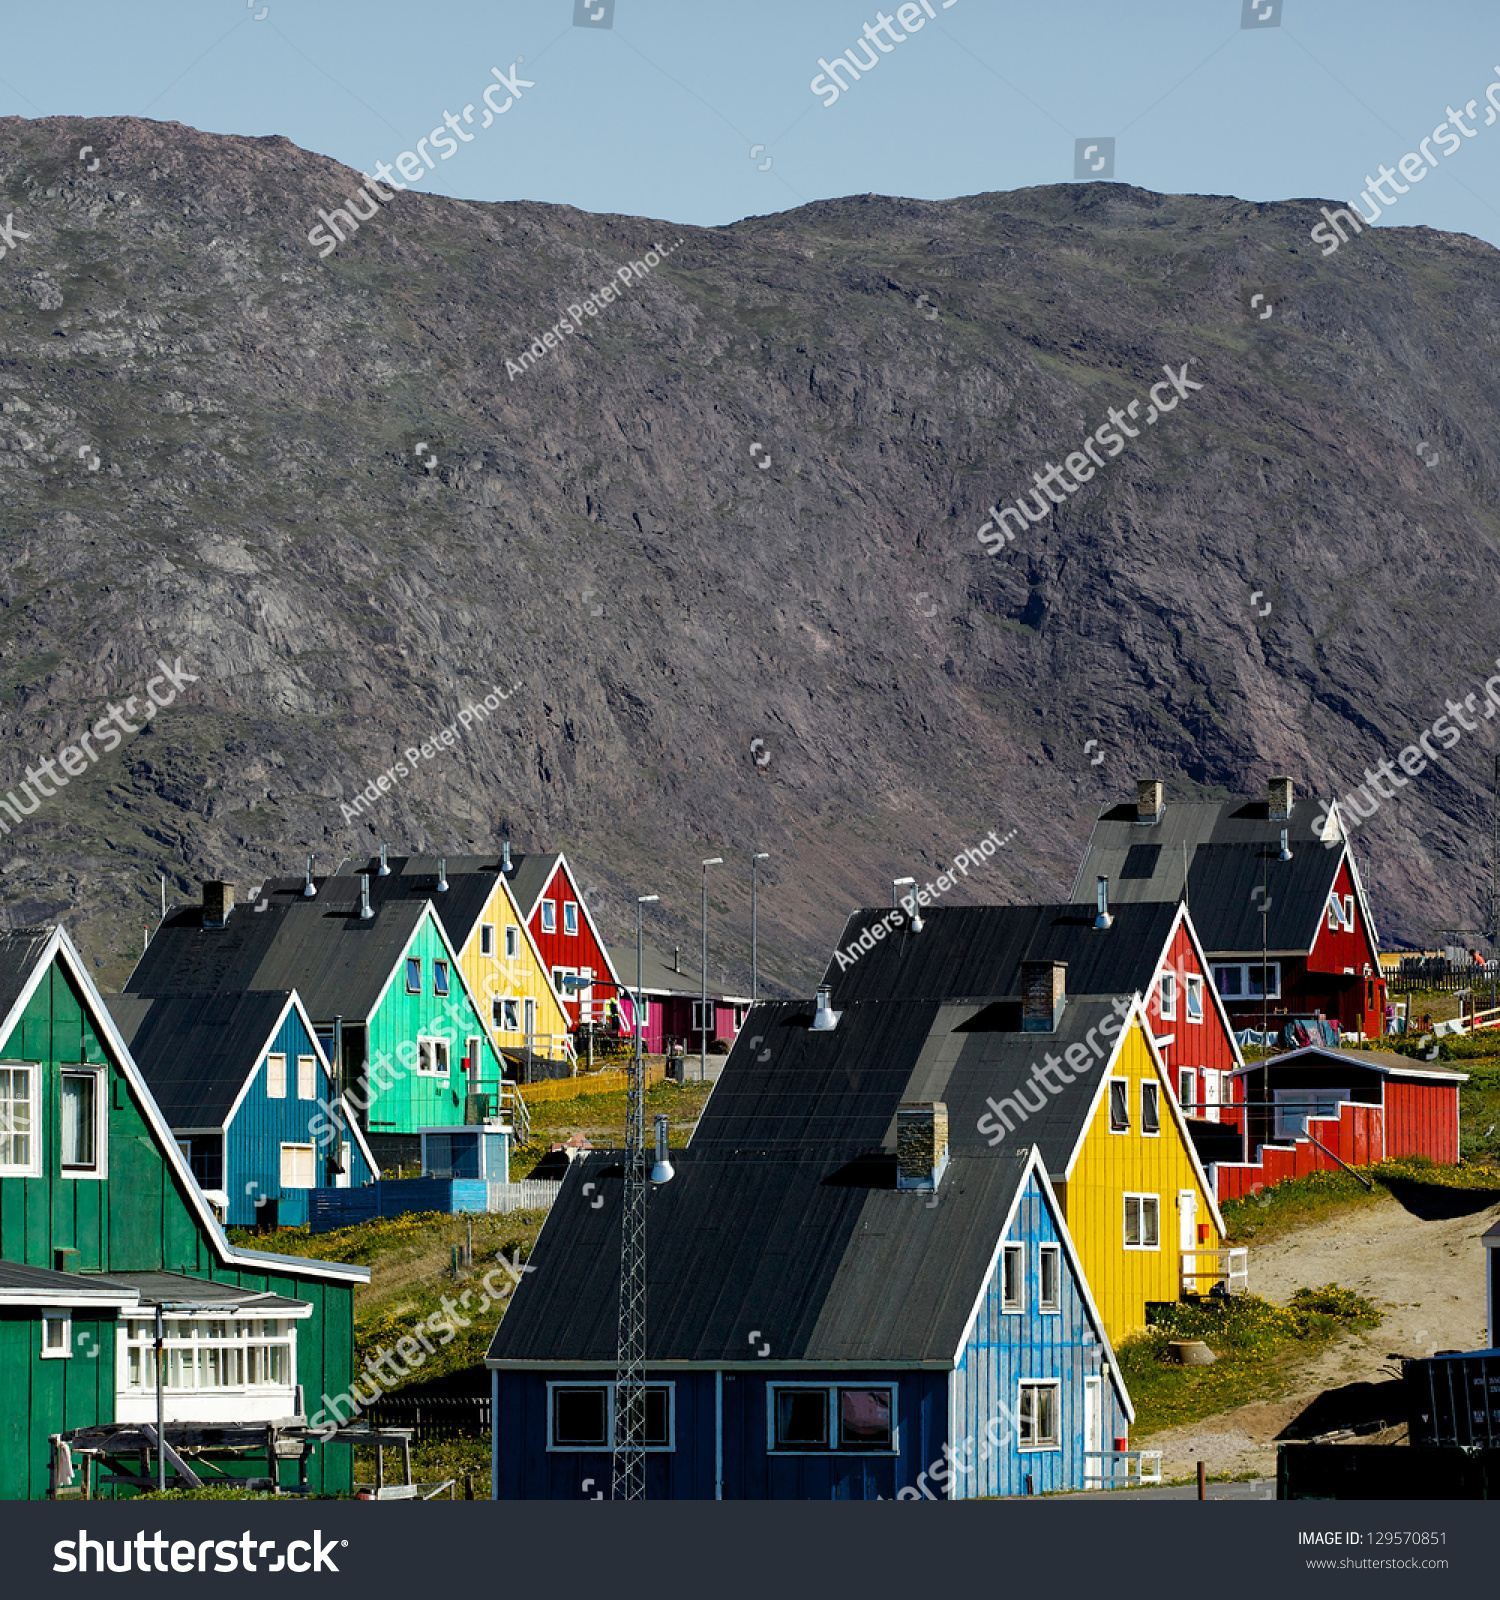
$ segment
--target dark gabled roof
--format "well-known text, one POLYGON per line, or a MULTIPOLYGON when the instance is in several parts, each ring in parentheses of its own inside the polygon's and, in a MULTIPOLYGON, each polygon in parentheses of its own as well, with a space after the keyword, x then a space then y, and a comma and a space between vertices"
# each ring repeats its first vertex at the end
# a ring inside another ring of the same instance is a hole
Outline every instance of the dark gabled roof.
POLYGON ((1236 1070, 1237 1075, 1245 1076, 1263 1069, 1297 1065, 1312 1065, 1322 1060, 1344 1067, 1367 1070, 1383 1077, 1404 1077, 1457 1084, 1468 1080, 1468 1074, 1449 1067, 1388 1051, 1334 1048, 1320 1044, 1312 1044, 1275 1056, 1252 1062, 1236 1070))
POLYGON ((1270 951, 1308 951, 1345 852, 1341 837, 1326 846, 1314 825, 1327 809, 1313 798, 1297 798, 1287 821, 1270 817, 1268 800, 1237 800, 1220 804, 1174 804, 1169 798, 1157 823, 1140 824, 1133 804, 1104 810, 1095 826, 1071 896, 1075 903, 1092 905, 1098 876, 1108 876, 1110 905, 1181 899, 1186 859, 1188 901, 1195 925, 1208 952, 1259 952, 1262 941, 1261 898, 1268 904, 1266 943, 1270 951), (1278 861, 1281 829, 1286 828, 1293 861, 1278 861), (1266 896, 1259 894, 1265 872, 1266 896))
POLYGON ((509 877, 511 887, 523 915, 529 918, 562 856, 560 852, 523 855, 512 852, 512 871, 509 877))
MULTIPOLYGON (((1153 981, 1179 908, 1174 902, 1112 905, 1113 923, 1108 930, 1095 930, 1095 910, 1077 905, 931 907, 921 912, 923 930, 914 933, 903 915, 901 924, 841 968, 836 953, 822 980, 833 987, 835 1005, 852 1000, 889 998, 945 1000, 973 997, 1020 997, 1022 962, 1029 960, 1067 961, 1067 990, 1088 995, 1146 993, 1153 981)), ((891 915, 876 908, 852 913, 839 939, 838 950, 846 953, 866 929, 891 915)))
POLYGON ((303 898, 303 879, 279 879, 263 885, 258 903, 236 905, 225 928, 205 928, 199 904, 175 910, 159 927, 126 985, 127 994, 229 994, 296 989, 313 1020, 325 1020, 339 1014, 352 1022, 365 1020, 374 1010, 390 976, 425 915, 427 901, 398 899, 380 907, 373 919, 360 919, 360 885, 354 877, 318 879, 316 898, 303 898))
MULTIPOLYGON (((662 951, 648 941, 642 941, 641 980, 647 993, 665 993, 694 998, 701 994, 701 969, 692 950, 679 950, 677 968, 667 961, 662 951)), ((608 956, 624 988, 633 993, 636 986, 637 967, 635 943, 631 942, 608 946, 608 956)), ((709 993, 710 999, 748 1001, 748 995, 731 994, 724 989, 722 978, 716 982, 710 973, 709 993)))
MULTIPOLYGON (((897 1191, 893 1161, 852 1170, 838 1160, 723 1160, 693 1149, 673 1156, 677 1177, 648 1196, 648 1361, 745 1361, 754 1331, 776 1361, 947 1362, 955 1358, 1028 1164, 1029 1149, 994 1158, 955 1157, 942 1180, 936 1206, 930 1193, 897 1191)), ((573 1163, 515 1297, 492 1342, 489 1360, 614 1364, 617 1345, 619 1242, 623 1177, 620 1152, 596 1152, 573 1163)))
POLYGON ((500 853, 491 855, 456 857, 388 857, 389 875, 380 877, 378 855, 364 864, 345 862, 339 871, 357 879, 360 873, 369 873, 371 905, 426 899, 432 902, 456 951, 463 949, 488 903, 500 874, 500 853), (446 862, 447 891, 438 891, 440 859, 446 862))
POLYGON ((139 995, 106 995, 104 999, 170 1126, 178 1130, 222 1127, 250 1072, 257 1066, 290 999, 289 991, 237 994, 149 996, 139 995))
POLYGON ((194 1303, 226 1310, 249 1309, 265 1313, 291 1314, 312 1309, 310 1303, 290 1298, 269 1291, 239 1286, 168 1271, 144 1270, 89 1275, 89 1281, 104 1286, 114 1285, 136 1291, 144 1307, 176 1301, 194 1303))
POLYGON ((0 1021, 8 1016, 24 990, 53 933, 52 926, 14 929, 0 931, 0 1021))

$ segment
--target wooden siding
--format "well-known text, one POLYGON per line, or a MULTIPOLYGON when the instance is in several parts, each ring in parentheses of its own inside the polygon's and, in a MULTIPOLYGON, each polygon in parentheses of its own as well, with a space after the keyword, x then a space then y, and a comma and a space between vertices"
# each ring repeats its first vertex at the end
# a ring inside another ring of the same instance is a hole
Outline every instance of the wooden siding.
MULTIPOLYGON (((280 1178, 280 1148, 283 1143, 313 1143, 317 1186, 334 1186, 325 1152, 318 1147, 318 1133, 311 1124, 326 1127, 325 1107, 332 1088, 319 1052, 294 1005, 256 1065, 253 1078, 225 1135, 223 1187, 229 1201, 229 1225, 251 1226, 258 1220, 257 1199, 277 1201, 277 1222, 282 1226, 302 1226, 308 1222, 307 1189, 282 1189, 280 1178), (277 1052, 286 1056, 286 1097, 273 1099, 266 1092, 266 1056, 277 1052), (305 1101, 298 1096, 297 1056, 312 1055, 317 1063, 316 1097, 305 1101)), ((358 1187, 376 1179, 355 1140, 346 1137, 343 1143, 349 1186, 358 1187)))
MULTIPOLYGON (((588 966, 600 979, 614 981, 610 963, 604 949, 595 938, 583 910, 582 896, 568 874, 565 862, 559 861, 530 918, 529 927, 541 955, 549 984, 553 966, 576 970, 588 966), (570 899, 578 904, 578 933, 571 935, 564 932, 564 903, 570 899), (554 902, 556 926, 555 932, 544 932, 542 900, 554 902)), ((614 989, 602 987, 593 994, 593 1014, 596 1019, 603 1016, 603 1001, 617 995, 614 989)), ((563 997, 559 1002, 568 1019, 569 1029, 579 1021, 579 1000, 563 997)))
POLYGON ((953 1499, 1025 1494, 1028 1474, 1035 1493, 1085 1488, 1085 1376, 1101 1379, 1101 1449, 1111 1449, 1114 1439, 1127 1436, 1126 1416, 1093 1334, 1086 1303, 1064 1252, 1061 1262, 1061 1310, 1045 1314, 1038 1309, 1040 1246, 1061 1243, 1061 1232, 1033 1173, 1005 1240, 1025 1247, 1024 1310, 1016 1314, 1002 1308, 1001 1264, 997 1262, 984 1289, 977 1320, 954 1375, 955 1454, 974 1470, 954 1473, 949 1491, 953 1499), (1021 1379, 1059 1379, 1058 1448, 1021 1450, 1016 1415, 1021 1379))
POLYGON ((49 1488, 49 1435, 115 1418, 115 1314, 74 1309, 72 1324, 73 1354, 67 1358, 40 1357, 41 1323, 39 1312, 11 1307, 0 1308, 0 1370, 6 1403, 0 1409, 0 1500, 45 1499, 49 1488))
POLYGON ((1386 1124, 1386 1155, 1390 1158, 1412 1155, 1426 1156, 1438 1163, 1456 1163, 1459 1158, 1459 1093, 1457 1084, 1388 1081, 1385 1085, 1386 1124))
MULTIPOLYGON (((297 1379, 310 1399, 326 1386, 346 1388, 353 1361, 353 1286, 303 1278, 276 1269, 250 1270, 222 1264, 119 1063, 110 1057, 70 977, 54 962, 28 1003, 19 1024, 0 1045, 0 1059, 28 1061, 47 1067, 38 1136, 45 1159, 41 1177, 0 1179, 0 1257, 50 1270, 56 1248, 78 1249, 77 1270, 87 1272, 167 1270, 283 1294, 313 1305, 311 1316, 297 1324, 297 1379), (60 1065, 83 1062, 108 1067, 103 1105, 108 1165, 106 1180, 63 1179, 55 1130, 59 1127, 60 1065)), ((44 1492, 48 1437, 56 1407, 43 1388, 41 1411, 7 1416, 2 1434, 25 1462, 32 1493, 44 1492)), ((309 1480, 316 1492, 348 1492, 353 1478, 348 1447, 317 1448, 310 1463, 309 1480)), ((113 1420, 114 1322, 99 1320, 100 1355, 88 1364, 108 1373, 109 1413, 91 1418, 70 1410, 70 1425, 113 1420)), ((30 1380, 0 1350, 0 1386, 10 1414, 21 1410, 12 1399, 30 1391, 30 1380)), ((84 1384, 65 1406, 83 1406, 84 1384)))
MULTIPOLYGON (((1175 1099, 1179 1086, 1179 1071, 1193 1069, 1195 1101, 1204 1100, 1202 1073, 1206 1070, 1218 1073, 1220 1087, 1227 1095, 1229 1080, 1224 1076, 1240 1064, 1232 1037, 1214 1001, 1212 975, 1198 959, 1185 922, 1180 923, 1169 944, 1161 968, 1177 975, 1175 1017, 1167 1020, 1161 1016, 1160 970, 1147 1001, 1148 1014, 1155 1036, 1172 1036, 1173 1043, 1159 1047, 1168 1069, 1169 1087, 1175 1099), (1184 977, 1191 975, 1203 976, 1203 1021, 1195 1023, 1187 1021, 1184 977)), ((1198 1108, 1186 1114, 1217 1121, 1216 1116, 1198 1108)))
POLYGON ((1242 1197, 1291 1178, 1303 1177, 1320 1170, 1341 1170, 1332 1156, 1350 1165, 1365 1165, 1386 1158, 1386 1118, 1381 1106, 1347 1101, 1340 1106, 1338 1118, 1310 1118, 1311 1131, 1331 1155, 1304 1139, 1288 1144, 1264 1144, 1258 1148, 1259 1161, 1249 1164, 1218 1162, 1210 1169, 1219 1201, 1242 1197))
MULTIPOLYGON (((1186 1139, 1172 1115, 1169 1086, 1161 1086, 1160 1136, 1144 1137, 1140 1130, 1140 1085, 1143 1080, 1161 1081, 1139 1021, 1132 1022, 1110 1074, 1129 1079, 1130 1130, 1124 1134, 1111 1133, 1108 1089, 1100 1097, 1066 1183, 1061 1173, 1051 1175, 1107 1333, 1116 1347, 1126 1334, 1144 1326, 1146 1303, 1180 1298, 1178 1192, 1192 1190, 1197 1196, 1196 1223, 1208 1229, 1202 1248, 1222 1248, 1223 1241, 1214 1224, 1209 1194, 1196 1175, 1186 1139), (1159 1241, 1155 1250, 1127 1249, 1124 1244, 1124 1197, 1126 1193, 1153 1194, 1159 1198, 1159 1241)), ((1067 1092, 1092 1092, 1096 1086, 1083 1076, 1067 1092)))
POLYGON ((418 926, 368 1026, 371 1069, 383 1059, 400 1067, 400 1075, 377 1090, 365 1116, 367 1127, 375 1134, 413 1134, 420 1128, 463 1124, 467 1089, 463 1066, 467 1037, 480 1037, 484 1057, 478 1077, 496 1082, 502 1075, 500 1059, 465 986, 461 965, 452 962, 431 911, 418 926), (437 1036, 449 1040, 449 1072, 444 1080, 416 1073, 416 1041, 419 1035, 437 1036), (450 993, 447 999, 434 995, 433 962, 450 961, 450 993), (405 980, 405 959, 414 957, 421 960, 421 993, 407 994, 405 980), (449 1000, 457 1005, 464 1020, 456 1026, 448 1012, 449 1000))
MULTIPOLYGON (((528 997, 536 1003, 535 1034, 561 1036, 570 1031, 571 1023, 552 987, 550 977, 504 880, 498 877, 484 910, 459 954, 460 963, 494 1048, 523 1049, 526 1043, 524 1002, 528 997), (515 998, 520 1031, 505 1031, 494 1025, 494 999, 515 998), (518 955, 508 959, 504 956, 506 926, 518 929, 518 955), (488 957, 482 953, 481 924, 494 926, 494 953, 488 957)), ((555 1043, 542 1053, 561 1055, 561 1045, 555 1043)), ((610 996, 614 991, 600 989, 599 996, 610 996)))

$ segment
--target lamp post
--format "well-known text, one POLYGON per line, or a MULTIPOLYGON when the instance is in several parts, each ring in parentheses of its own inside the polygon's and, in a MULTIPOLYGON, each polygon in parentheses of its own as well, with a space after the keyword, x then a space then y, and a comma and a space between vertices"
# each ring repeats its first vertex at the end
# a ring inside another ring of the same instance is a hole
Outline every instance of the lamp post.
POLYGON ((759 860, 769 858, 769 852, 752 853, 752 1005, 758 1000, 758 960, 757 937, 757 865, 759 860))
POLYGON ((700 1018, 700 1082, 706 1081, 706 1049, 708 1025, 707 936, 707 868, 712 865, 723 864, 723 858, 705 858, 702 862, 703 871, 702 888, 702 988, 700 1018))

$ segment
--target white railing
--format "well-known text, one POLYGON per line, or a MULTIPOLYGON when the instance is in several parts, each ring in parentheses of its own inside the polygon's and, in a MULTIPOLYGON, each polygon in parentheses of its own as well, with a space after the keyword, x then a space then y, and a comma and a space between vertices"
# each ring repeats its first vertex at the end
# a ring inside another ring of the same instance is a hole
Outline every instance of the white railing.
POLYGON ((1126 1450, 1122 1451, 1084 1451, 1085 1462, 1100 1461, 1100 1466, 1097 1472, 1085 1466, 1085 1486, 1114 1487, 1121 1483, 1125 1486, 1162 1483, 1161 1464, 1162 1452, 1158 1450, 1126 1450))
POLYGON ((1202 1294, 1217 1282, 1226 1283, 1230 1294, 1246 1293, 1248 1289, 1248 1246, 1222 1249, 1206 1248, 1181 1250, 1181 1293, 1186 1294, 1202 1294), (1210 1259, 1212 1266, 1204 1267, 1198 1264, 1205 1257, 1210 1259))
POLYGON ((492 1213, 505 1213, 528 1209, 551 1209, 562 1186, 562 1180, 547 1180, 528 1179, 510 1183, 488 1182, 488 1211, 492 1213))

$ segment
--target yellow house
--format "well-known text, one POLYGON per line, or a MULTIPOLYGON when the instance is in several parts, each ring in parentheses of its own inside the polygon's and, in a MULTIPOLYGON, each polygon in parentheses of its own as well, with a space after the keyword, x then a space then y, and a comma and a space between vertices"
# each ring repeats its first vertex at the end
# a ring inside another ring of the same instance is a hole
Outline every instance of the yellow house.
POLYGON ((570 1022, 551 983, 547 968, 496 856, 386 858, 382 855, 363 864, 345 863, 344 872, 369 872, 372 898, 419 897, 432 900, 497 1049, 514 1052, 528 1051, 556 1060, 574 1058, 570 1022))

